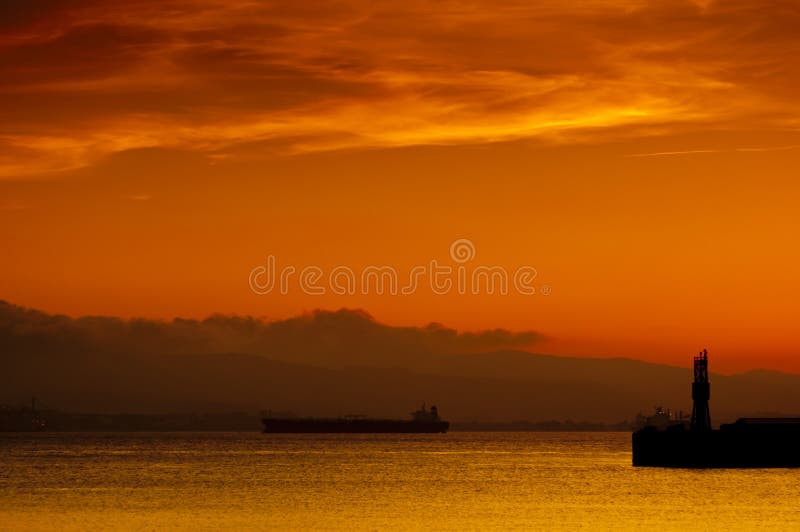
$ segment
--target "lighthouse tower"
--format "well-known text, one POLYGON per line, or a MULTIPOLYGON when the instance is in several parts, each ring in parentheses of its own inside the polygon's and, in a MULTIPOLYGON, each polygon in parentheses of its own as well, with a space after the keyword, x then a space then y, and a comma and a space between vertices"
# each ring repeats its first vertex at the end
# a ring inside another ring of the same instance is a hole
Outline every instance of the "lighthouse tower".
POLYGON ((711 422, 709 410, 710 387, 708 377, 708 359, 707 350, 704 349, 699 355, 694 357, 694 380, 692 384, 692 390, 693 408, 691 420, 691 431, 711 431, 711 422))

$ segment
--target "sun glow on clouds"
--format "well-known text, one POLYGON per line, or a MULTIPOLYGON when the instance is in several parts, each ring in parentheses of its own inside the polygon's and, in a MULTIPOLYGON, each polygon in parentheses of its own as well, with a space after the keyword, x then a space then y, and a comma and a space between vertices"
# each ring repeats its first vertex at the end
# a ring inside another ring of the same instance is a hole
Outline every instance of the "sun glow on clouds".
POLYGON ((771 2, 777 8, 765 11, 763 2, 669 2, 509 3, 501 7, 489 2, 324 2, 320 3, 189 1, 101 3, 87 0, 70 6, 14 1, 5 10, 0 48, 0 88, 4 118, 0 131, 0 174, 7 178, 86 166, 107 154, 144 147, 177 147, 224 157, 251 143, 274 144, 277 151, 288 153, 335 149, 491 142, 535 137, 559 143, 579 135, 583 142, 606 134, 603 129, 654 126, 663 134, 674 127, 791 126, 796 107, 790 88, 799 71, 779 61, 798 51, 792 23, 800 22, 798 8, 791 3, 771 2))
POLYGON ((491 2, 487 0, 394 1, 88 0, 5 0, 0 3, 0 218, 0 297, 55 313, 168 317, 230 312, 285 318, 312 308, 364 307, 384 322, 417 326, 435 320, 467 331, 498 327, 546 332, 558 354, 647 356, 683 364, 685 354, 706 346, 738 358, 738 367, 773 366, 798 370, 796 317, 800 311, 797 198, 799 158, 800 4, 793 0, 623 0, 491 2), (391 264, 402 270, 440 256, 461 235, 478 243, 481 262, 511 267, 530 263, 553 289, 552 297, 444 298, 417 294, 412 297, 259 298, 247 289, 247 273, 269 253, 297 266, 391 264))

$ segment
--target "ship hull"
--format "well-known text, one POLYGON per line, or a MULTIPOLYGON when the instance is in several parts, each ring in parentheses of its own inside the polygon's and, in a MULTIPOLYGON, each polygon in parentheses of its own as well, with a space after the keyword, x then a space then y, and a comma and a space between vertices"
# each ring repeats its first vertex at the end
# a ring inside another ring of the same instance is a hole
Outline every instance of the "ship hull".
POLYGON ((446 433, 449 428, 449 422, 443 421, 420 422, 416 421, 356 419, 285 419, 263 418, 264 433, 446 433))
POLYGON ((715 430, 703 432, 681 431, 661 431, 644 429, 632 434, 633 466, 677 467, 682 468, 793 468, 800 467, 800 431, 753 431, 715 430))

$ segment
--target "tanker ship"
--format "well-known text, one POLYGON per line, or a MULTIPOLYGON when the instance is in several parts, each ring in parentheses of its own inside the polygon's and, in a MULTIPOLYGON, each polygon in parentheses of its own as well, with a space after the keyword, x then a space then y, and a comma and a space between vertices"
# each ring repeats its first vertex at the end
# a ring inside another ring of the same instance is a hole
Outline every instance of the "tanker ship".
POLYGON ((800 467, 800 418, 740 418, 735 423, 723 424, 716 430, 712 429, 709 407, 710 393, 707 350, 703 350, 694 360, 694 381, 692 385, 693 408, 690 423, 674 423, 663 426, 648 425, 632 434, 632 460, 634 466, 680 467, 691 468, 749 468, 800 467))
POLYGON ((432 405, 428 410, 423 403, 420 410, 413 412, 410 419, 404 420, 367 418, 362 416, 349 416, 338 418, 304 418, 278 417, 267 416, 263 418, 264 433, 444 433, 448 431, 450 423, 440 419, 437 407, 432 405))

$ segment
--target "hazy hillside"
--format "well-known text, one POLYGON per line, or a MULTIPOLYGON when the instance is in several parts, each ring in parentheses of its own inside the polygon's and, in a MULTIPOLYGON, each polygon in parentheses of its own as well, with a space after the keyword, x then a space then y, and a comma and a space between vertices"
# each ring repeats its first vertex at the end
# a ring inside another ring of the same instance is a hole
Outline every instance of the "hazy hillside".
MULTIPOLYGON (((496 421, 566 419, 614 422, 632 418, 639 411, 649 411, 656 403, 687 411, 690 407, 690 370, 624 359, 585 359, 541 355, 506 349, 522 342, 533 342, 536 334, 516 335, 502 330, 463 336, 443 327, 393 328, 376 323, 364 313, 348 311, 325 312, 269 324, 250 319, 217 317, 202 322, 179 320, 174 322, 124 321, 108 318, 69 319, 2 304, 0 308, 0 402, 16 402, 35 395, 50 407, 91 412, 165 412, 258 409, 290 410, 302 414, 333 414, 403 415, 422 401, 436 402, 450 419, 496 421), (485 346, 489 352, 466 354, 485 346), (353 350, 363 335, 363 347, 353 350), (246 352, 230 353, 235 346, 246 352)), ((755 371, 731 377, 712 375, 712 416, 720 418, 759 413, 800 413, 800 376, 763 371, 755 371)))

